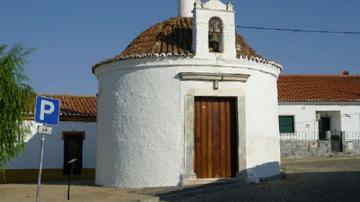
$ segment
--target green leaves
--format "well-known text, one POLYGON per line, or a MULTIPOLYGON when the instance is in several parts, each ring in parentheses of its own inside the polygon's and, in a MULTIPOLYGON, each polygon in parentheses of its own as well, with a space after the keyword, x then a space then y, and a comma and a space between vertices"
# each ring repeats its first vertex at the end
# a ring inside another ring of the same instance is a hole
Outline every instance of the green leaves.
POLYGON ((35 95, 32 89, 28 84, 29 80, 24 71, 24 67, 27 57, 32 50, 23 48, 21 45, 16 45, 12 47, 5 45, 0 45, 0 173, 3 171, 6 164, 9 160, 17 156, 22 151, 24 144, 24 139, 30 128, 24 124, 24 119, 29 115, 30 109, 30 105, 35 95))

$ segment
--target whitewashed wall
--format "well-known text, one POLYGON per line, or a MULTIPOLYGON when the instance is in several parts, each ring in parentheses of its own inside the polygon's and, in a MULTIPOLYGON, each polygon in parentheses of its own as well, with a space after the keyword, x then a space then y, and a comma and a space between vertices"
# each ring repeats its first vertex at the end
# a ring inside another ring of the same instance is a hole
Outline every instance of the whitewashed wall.
POLYGON ((295 132, 311 132, 318 131, 318 124, 316 121, 316 113, 319 112, 322 114, 328 114, 332 118, 331 122, 332 130, 344 131, 348 133, 360 133, 360 103, 302 103, 279 103, 279 115, 294 115, 295 119, 295 132))
POLYGON ((182 72, 234 73, 251 75, 247 83, 237 82, 220 82, 220 90, 228 90, 235 95, 245 91, 246 120, 240 120, 245 122, 246 140, 245 157, 245 162, 241 162, 258 177, 269 177, 279 173, 280 149, 278 125, 277 87, 276 82, 280 69, 270 65, 262 64, 243 59, 232 60, 167 58, 148 59, 142 59, 121 61, 105 65, 96 69, 95 73, 99 81, 97 148, 96 183, 103 186, 120 187, 136 187, 175 186, 179 184, 185 165, 185 156, 184 137, 185 125, 184 116, 185 108, 184 100, 187 93, 192 90, 214 91, 212 82, 200 81, 181 81, 177 75, 182 72))
POLYGON ((96 181, 98 185, 114 187, 142 187, 165 186, 176 186, 182 169, 183 139, 181 125, 183 117, 180 116, 179 82, 176 78, 176 68, 145 68, 139 69, 135 67, 129 68, 125 65, 117 66, 116 63, 108 65, 108 70, 113 67, 119 69, 102 73, 96 73, 99 81, 98 114, 96 181))
POLYGON ((274 76, 264 72, 254 71, 247 84, 248 85, 246 91, 247 95, 246 100, 246 123, 247 157, 247 168, 253 168, 257 177, 263 178, 272 176, 277 174, 281 171, 279 166, 280 158, 280 151, 278 119, 277 98, 277 78, 274 76))
MULTIPOLYGON (((62 139, 62 132, 70 132, 74 131, 79 132, 85 132, 85 139, 83 143, 83 168, 95 168, 96 128, 96 122, 62 122, 57 126, 53 126, 53 134, 46 136, 44 151, 43 169, 62 169, 64 160, 64 142, 62 139)), ((12 160, 7 164, 6 169, 37 169, 39 166, 39 157, 40 151, 41 135, 37 134, 37 124, 32 121, 27 121, 31 126, 32 133, 28 135, 26 142, 25 151, 16 158, 12 160)))
POLYGON ((193 12, 194 6, 194 4, 196 0, 178 0, 178 16, 185 17, 192 17, 193 15, 192 10, 193 12))

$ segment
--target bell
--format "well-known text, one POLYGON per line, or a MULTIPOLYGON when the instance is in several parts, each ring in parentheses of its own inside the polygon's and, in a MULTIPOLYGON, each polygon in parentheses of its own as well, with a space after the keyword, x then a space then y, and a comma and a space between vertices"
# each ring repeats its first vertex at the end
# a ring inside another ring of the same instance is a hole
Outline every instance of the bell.
POLYGON ((211 52, 219 52, 220 44, 219 35, 215 33, 211 33, 209 36, 209 48, 211 52))
POLYGON ((215 33, 211 33, 210 36, 210 41, 214 41, 219 42, 219 38, 218 34, 215 33))

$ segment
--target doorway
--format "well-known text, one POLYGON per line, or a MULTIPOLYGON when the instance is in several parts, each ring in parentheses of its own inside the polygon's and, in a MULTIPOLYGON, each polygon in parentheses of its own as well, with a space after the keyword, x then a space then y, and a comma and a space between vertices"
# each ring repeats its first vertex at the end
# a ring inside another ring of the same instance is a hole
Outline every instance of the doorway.
POLYGON ((319 139, 322 140, 326 140, 326 135, 327 131, 330 131, 331 129, 331 124, 330 124, 331 122, 330 117, 321 117, 319 121, 319 139))
POLYGON ((71 174, 80 175, 82 172, 82 164, 83 150, 83 146, 84 134, 82 133, 65 133, 67 134, 63 134, 64 146, 64 155, 63 170, 63 174, 65 175, 69 175, 71 170, 71 166, 68 162, 73 159, 76 159, 75 164, 74 162, 73 173, 71 174))
POLYGON ((197 178, 222 178, 235 177, 238 163, 237 160, 237 114, 237 99, 230 97, 195 97, 195 123, 194 132, 195 155, 194 168, 197 178))

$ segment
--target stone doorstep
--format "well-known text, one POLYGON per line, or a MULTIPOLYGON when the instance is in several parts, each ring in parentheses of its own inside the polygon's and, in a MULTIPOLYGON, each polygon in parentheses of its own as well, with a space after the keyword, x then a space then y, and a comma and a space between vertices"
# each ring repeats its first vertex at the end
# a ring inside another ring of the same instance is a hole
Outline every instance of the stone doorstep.
MULTIPOLYGON (((236 177, 238 178, 201 178, 193 180, 188 180, 183 182, 183 186, 186 188, 189 187, 193 187, 202 185, 213 184, 220 184, 239 183, 251 183, 253 182, 248 180, 250 179, 236 177)), ((280 173, 276 175, 268 177, 263 178, 259 178, 259 182, 265 182, 283 178, 285 178, 286 174, 282 171, 280 171, 280 173)))
POLYGON ((240 181, 244 182, 244 180, 243 179, 235 178, 198 178, 200 179, 190 180, 184 181, 183 184, 184 187, 190 187, 199 185, 216 184, 223 183, 236 182, 240 182, 240 181))

